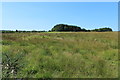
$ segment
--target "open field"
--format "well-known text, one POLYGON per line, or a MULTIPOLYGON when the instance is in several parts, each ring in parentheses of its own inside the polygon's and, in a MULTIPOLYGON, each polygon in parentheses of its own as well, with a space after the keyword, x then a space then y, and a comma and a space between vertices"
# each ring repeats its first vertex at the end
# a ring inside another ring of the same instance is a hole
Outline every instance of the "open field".
POLYGON ((114 78, 118 77, 118 33, 116 32, 67 32, 69 33, 64 32, 60 33, 54 32, 50 32, 48 33, 3 33, 2 36, 2 50, 3 70, 3 77, 8 77, 13 78, 17 77, 18 78, 29 78, 57 78, 114 78))

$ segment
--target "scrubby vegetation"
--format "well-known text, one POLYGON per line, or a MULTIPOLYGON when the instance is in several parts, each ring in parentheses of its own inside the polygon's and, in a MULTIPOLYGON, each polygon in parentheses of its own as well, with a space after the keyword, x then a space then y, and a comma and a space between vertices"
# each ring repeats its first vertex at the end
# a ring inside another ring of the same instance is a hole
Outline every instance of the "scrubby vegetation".
POLYGON ((6 78, 6 77, 13 78, 114 78, 118 77, 118 41, 117 32, 103 32, 105 33, 99 32, 66 32, 68 33, 62 32, 50 32, 48 33, 3 33, 2 36, 3 39, 2 44, 2 50, 3 60, 2 64, 3 72, 3 77, 6 78))

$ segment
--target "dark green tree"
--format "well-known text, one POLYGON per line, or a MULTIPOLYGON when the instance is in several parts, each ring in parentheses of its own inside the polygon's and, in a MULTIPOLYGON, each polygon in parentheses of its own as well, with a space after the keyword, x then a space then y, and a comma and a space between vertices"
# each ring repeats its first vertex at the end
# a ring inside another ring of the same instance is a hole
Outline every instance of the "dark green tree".
POLYGON ((77 26, 64 24, 58 24, 54 26, 51 31, 81 31, 81 28, 77 26))
POLYGON ((112 29, 111 28, 107 28, 105 27, 106 28, 101 28, 92 30, 92 31, 101 32, 112 31, 112 29))

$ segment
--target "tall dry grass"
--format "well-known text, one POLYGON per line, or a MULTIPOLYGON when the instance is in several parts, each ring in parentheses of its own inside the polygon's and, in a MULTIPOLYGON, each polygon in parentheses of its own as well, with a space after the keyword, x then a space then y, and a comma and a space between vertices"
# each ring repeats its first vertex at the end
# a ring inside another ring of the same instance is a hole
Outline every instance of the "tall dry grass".
POLYGON ((2 52, 4 64, 3 65, 3 77, 18 78, 23 78, 27 77, 32 78, 114 78, 118 77, 118 33, 116 32, 72 32, 64 33, 66 32, 60 33, 54 33, 51 32, 47 33, 3 33, 2 38, 3 38, 2 45, 2 52), (14 65, 16 65, 18 69, 16 72, 12 68, 8 69, 6 68, 8 63, 14 65), (14 62, 14 58, 18 57, 17 58, 21 57, 20 58, 15 64, 14 62), (8 62, 8 58, 4 55, 8 55, 8 57, 12 60, 8 62), (19 54, 21 54, 24 56, 19 56, 19 54))

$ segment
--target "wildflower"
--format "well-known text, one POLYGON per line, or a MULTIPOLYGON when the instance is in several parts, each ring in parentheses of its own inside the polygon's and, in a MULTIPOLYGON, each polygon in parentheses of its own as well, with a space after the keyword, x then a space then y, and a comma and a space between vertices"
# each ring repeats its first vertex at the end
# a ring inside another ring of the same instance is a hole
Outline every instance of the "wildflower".
POLYGON ((9 66, 8 63, 7 66, 9 66))
POLYGON ((10 72, 13 74, 14 73, 14 69, 10 72))

